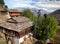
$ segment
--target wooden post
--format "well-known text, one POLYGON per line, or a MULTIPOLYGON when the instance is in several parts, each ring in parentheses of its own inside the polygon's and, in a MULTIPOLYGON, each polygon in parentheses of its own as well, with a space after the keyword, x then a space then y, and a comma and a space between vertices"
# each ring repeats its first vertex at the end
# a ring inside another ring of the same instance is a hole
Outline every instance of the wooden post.
POLYGON ((13 37, 11 37, 12 39, 11 40, 11 44, 15 44, 14 43, 13 37))
POLYGON ((7 35, 4 33, 6 41, 7 44, 8 44, 7 35))

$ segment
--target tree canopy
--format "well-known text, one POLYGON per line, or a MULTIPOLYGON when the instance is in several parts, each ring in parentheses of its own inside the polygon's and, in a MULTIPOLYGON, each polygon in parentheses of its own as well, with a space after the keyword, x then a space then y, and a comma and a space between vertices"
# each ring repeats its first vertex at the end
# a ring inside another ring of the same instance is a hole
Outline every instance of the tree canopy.
POLYGON ((0 0, 0 4, 4 5, 4 3, 5 5, 4 0, 0 0))
POLYGON ((28 9, 27 9, 23 11, 22 14, 22 15, 27 17, 31 19, 31 20, 35 22, 36 20, 36 16, 34 16, 34 14, 28 9))
POLYGON ((6 4, 5 6, 6 10, 8 7, 6 4))
POLYGON ((22 15, 28 17, 29 18, 36 23, 34 29, 35 27, 34 31, 35 29, 35 34, 37 39, 45 41, 48 39, 54 38, 54 36, 55 36, 58 24, 57 20, 55 18, 45 14, 43 17, 36 18, 32 12, 28 9, 27 9, 25 10, 24 10, 22 15))
POLYGON ((38 19, 41 15, 41 11, 39 9, 37 13, 38 19))
POLYGON ((45 14, 44 17, 38 18, 36 22, 35 29, 36 34, 36 38, 40 40, 44 40, 44 41, 51 38, 54 38, 56 32, 57 26, 58 25, 57 20, 53 17, 51 17, 45 14))

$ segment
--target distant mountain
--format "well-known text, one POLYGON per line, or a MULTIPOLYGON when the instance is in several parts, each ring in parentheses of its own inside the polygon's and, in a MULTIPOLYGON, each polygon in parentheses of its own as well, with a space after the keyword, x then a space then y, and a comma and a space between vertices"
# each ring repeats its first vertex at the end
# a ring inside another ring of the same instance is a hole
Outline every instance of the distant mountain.
POLYGON ((59 9, 55 11, 49 14, 49 15, 55 17, 58 21, 59 26, 60 24, 60 9, 59 9))
MULTIPOLYGON (((19 10, 21 12, 26 9, 30 9, 37 17, 37 13, 39 9, 35 8, 26 8, 16 7, 18 8, 13 8, 19 10)), ((50 13, 42 9, 40 9, 41 11, 41 15, 46 14, 50 13)))
POLYGON ((55 11, 51 13, 49 14, 51 15, 60 15, 60 9, 59 9, 55 11))

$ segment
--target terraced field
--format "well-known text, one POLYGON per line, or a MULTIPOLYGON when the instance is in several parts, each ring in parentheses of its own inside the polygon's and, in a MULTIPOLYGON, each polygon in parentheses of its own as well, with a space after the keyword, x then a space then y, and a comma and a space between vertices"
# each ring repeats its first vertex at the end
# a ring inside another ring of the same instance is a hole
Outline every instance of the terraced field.
POLYGON ((2 38, 0 38, 0 44, 6 44, 6 41, 2 38))

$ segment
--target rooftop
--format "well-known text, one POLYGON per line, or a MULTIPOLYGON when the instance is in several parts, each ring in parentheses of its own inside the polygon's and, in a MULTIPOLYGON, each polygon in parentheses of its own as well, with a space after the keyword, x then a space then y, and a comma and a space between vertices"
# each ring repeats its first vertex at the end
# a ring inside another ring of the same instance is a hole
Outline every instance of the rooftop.
MULTIPOLYGON (((2 27, 8 29, 9 30, 20 32, 22 29, 25 29, 34 25, 32 25, 32 21, 29 20, 28 18, 25 17, 15 17, 13 19, 16 20, 19 23, 15 24, 15 23, 10 23, 11 21, 9 22, 6 21, 6 22, 2 22, 2 23, 0 23, 0 27, 2 27)), ((13 20, 12 21, 13 21, 13 20)))
POLYGON ((15 9, 8 9, 9 12, 21 12, 15 9))

